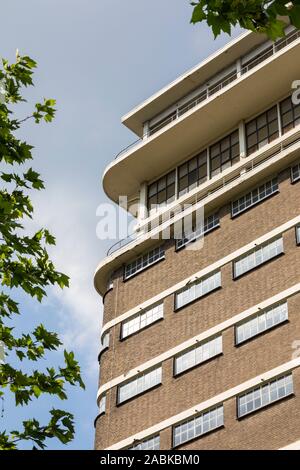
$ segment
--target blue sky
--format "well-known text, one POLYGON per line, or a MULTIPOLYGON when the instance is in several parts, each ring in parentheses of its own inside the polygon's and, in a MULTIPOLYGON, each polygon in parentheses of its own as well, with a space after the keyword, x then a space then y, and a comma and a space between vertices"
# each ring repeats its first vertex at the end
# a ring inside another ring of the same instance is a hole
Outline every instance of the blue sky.
MULTIPOLYGON (((40 322, 59 333, 67 349, 74 350, 80 362, 87 388, 85 392, 70 388, 68 402, 60 403, 48 397, 40 399, 27 408, 16 408, 8 397, 5 401, 4 417, 0 419, 0 430, 17 428, 22 419, 33 416, 44 422, 51 407, 59 406, 74 413, 76 424, 76 437, 67 449, 92 449, 94 436, 93 421, 97 413, 96 398, 98 375, 97 359, 102 313, 102 302, 93 289, 93 272, 112 242, 98 240, 96 236, 96 210, 99 204, 108 201, 101 187, 101 176, 105 167, 119 150, 137 138, 120 123, 120 117, 160 88, 228 42, 228 36, 223 36, 214 41, 212 34, 205 25, 193 26, 189 24, 192 10, 187 0, 27 0, 10 0, 1 6, 0 55, 13 61, 17 47, 22 55, 29 55, 37 61, 39 66, 35 76, 35 88, 26 93, 31 102, 39 101, 41 97, 56 98, 58 111, 54 124, 37 126, 29 122, 22 129, 22 137, 34 146, 34 168, 40 171, 46 184, 46 191, 33 195, 36 227, 45 226, 53 232, 57 239, 57 246, 52 255, 58 268, 71 276, 71 288, 62 292, 50 289, 48 298, 39 306, 19 293, 15 296, 22 306, 22 319, 18 319, 18 330, 28 330, 40 322)), ((60 363, 60 355, 49 355, 49 362, 44 361, 41 366, 60 363)), ((49 443, 49 449, 60 449, 60 445, 54 441, 49 443)), ((17 110, 21 117, 27 114, 25 110, 17 110)))

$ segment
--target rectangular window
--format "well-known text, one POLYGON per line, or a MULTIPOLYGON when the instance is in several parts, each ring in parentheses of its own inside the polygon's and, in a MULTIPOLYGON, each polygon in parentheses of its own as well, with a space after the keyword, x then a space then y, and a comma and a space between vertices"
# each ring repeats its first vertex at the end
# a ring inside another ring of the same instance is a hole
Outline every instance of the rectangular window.
POLYGON ((132 262, 126 265, 124 271, 124 278, 125 280, 129 278, 153 264, 164 258, 165 252, 163 245, 158 247, 137 258, 132 262))
POLYGON ((299 163, 295 165, 291 168, 291 179, 292 183, 293 183, 300 180, 300 163, 299 163))
POLYGON ((210 155, 210 171, 211 177, 215 176, 239 161, 240 157, 239 134, 238 129, 231 134, 210 147, 209 151, 210 155))
POLYGON ((151 324, 164 317, 164 309, 163 302, 159 304, 154 306, 123 322, 121 326, 121 338, 123 339, 129 336, 151 324))
POLYGON ((207 340, 182 353, 174 358, 174 374, 176 375, 181 373, 218 355, 222 353, 222 335, 215 338, 207 340))
POLYGON ((101 343, 102 347, 102 350, 107 349, 109 346, 110 334, 108 333, 110 332, 106 333, 102 339, 101 343))
POLYGON ((197 437, 199 437, 207 433, 224 425, 224 414, 223 405, 221 405, 205 412, 176 426, 174 426, 173 431, 173 446, 177 446, 189 441, 197 437))
POLYGON ((268 330, 277 325, 280 324, 288 319, 288 305, 286 301, 285 303, 272 307, 262 312, 257 314, 253 317, 236 326, 235 332, 236 340, 236 344, 240 344, 246 341, 251 338, 256 336, 263 332, 268 330))
POLYGON ((120 404, 156 386, 157 385, 161 384, 162 378, 162 367, 160 366, 150 371, 145 372, 127 383, 123 384, 118 387, 118 404, 120 404))
POLYGON ((155 213, 159 208, 172 202, 175 200, 175 185, 176 171, 174 170, 169 173, 153 183, 148 186, 148 210, 150 215, 155 213))
POLYGON ((245 195, 238 199, 232 202, 232 217, 233 217, 245 211, 249 208, 257 204, 261 201, 269 197, 278 191, 279 188, 278 183, 278 179, 277 177, 269 181, 254 189, 245 195))
POLYGON ((99 415, 105 414, 106 406, 106 395, 105 395, 100 399, 99 406, 99 415))
POLYGON ((180 291, 175 294, 175 308, 178 309, 182 307, 199 298, 200 298, 216 289, 221 286, 221 272, 216 272, 214 274, 196 281, 189 286, 184 288, 180 291))
POLYGON ((243 274, 257 267, 282 253, 283 253, 283 241, 282 236, 281 238, 268 242, 253 250, 249 253, 238 260, 234 262, 234 278, 237 278, 243 274))
POLYGON ((274 106, 269 110, 246 124, 247 153, 249 155, 266 145, 274 140, 279 137, 279 128, 277 106, 274 106))
POLYGON ((259 386, 244 394, 239 396, 237 399, 238 409, 238 418, 249 414, 268 405, 292 394, 293 394, 293 378, 291 373, 289 374, 275 379, 263 385, 259 386))
POLYGON ((176 240, 176 250, 177 250, 181 248, 198 239, 208 233, 212 230, 220 225, 219 216, 218 214, 214 214, 204 219, 204 224, 200 223, 196 226, 195 226, 191 232, 187 233, 184 234, 184 238, 176 240))
POLYGON ((281 102, 280 105, 280 112, 281 116, 282 130, 283 134, 287 133, 290 130, 294 128, 298 125, 300 124, 300 104, 294 104, 292 98, 292 96, 291 96, 281 102))
POLYGON ((194 157, 190 160, 182 165, 178 169, 178 192, 179 196, 187 193, 198 186, 206 181, 208 176, 207 171, 207 149, 198 155, 194 157))
POLYGON ((300 245, 300 226, 296 226, 296 241, 297 245, 300 245))
POLYGON ((136 451, 136 450, 140 451, 151 450, 159 450, 160 448, 160 436, 158 435, 140 442, 128 448, 128 450, 132 450, 136 451))

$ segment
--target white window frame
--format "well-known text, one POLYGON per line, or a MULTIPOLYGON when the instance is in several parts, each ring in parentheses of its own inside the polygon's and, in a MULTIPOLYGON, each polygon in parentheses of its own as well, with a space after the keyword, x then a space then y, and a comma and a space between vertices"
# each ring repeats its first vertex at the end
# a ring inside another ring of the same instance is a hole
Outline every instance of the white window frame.
POLYGON ((288 304, 286 300, 285 302, 275 305, 261 312, 260 312, 235 326, 235 344, 239 345, 259 335, 288 320, 288 304))
POLYGON ((245 194, 231 203, 231 214, 232 218, 233 218, 246 211, 250 208, 258 204, 262 201, 270 197, 275 194, 279 192, 278 178, 276 177, 272 179, 255 188, 251 191, 245 194))
POLYGON ((188 233, 185 233, 183 238, 179 239, 176 239, 176 251, 178 251, 201 237, 204 236, 216 228, 220 226, 220 221, 218 213, 214 213, 204 219, 204 224, 200 224, 188 233))
POLYGON ((291 182, 294 183, 300 180, 300 162, 291 167, 291 182))
POLYGON ((296 243, 299 247, 300 243, 300 225, 297 225, 295 229, 296 231, 296 243))
POLYGON ((233 262, 233 278, 236 279, 269 261, 270 260, 275 258, 284 252, 283 239, 281 235, 280 237, 267 242, 257 247, 233 262))
POLYGON ((221 287, 222 283, 221 276, 221 270, 216 272, 198 280, 194 282, 190 285, 186 287, 175 293, 174 307, 175 311, 180 309, 184 307, 194 301, 197 300, 221 287), (182 296, 182 300, 179 305, 178 297, 180 300, 182 296))
POLYGON ((144 270, 161 260, 165 258, 165 252, 164 245, 159 245, 161 246, 157 247, 138 257, 130 263, 124 266, 124 281, 134 276, 140 272, 144 270), (129 271, 129 274, 126 272, 129 271))
POLYGON ((199 438, 208 433, 219 428, 224 426, 224 408, 222 404, 208 410, 196 416, 177 425, 173 426, 172 434, 173 436, 173 447, 179 446, 196 438, 199 438))
POLYGON ((242 394, 237 397, 237 410, 238 418, 242 418, 252 413, 293 394, 293 377, 292 372, 281 376, 269 381, 242 394))
POLYGON ((174 357, 174 376, 179 375, 223 353, 223 349, 222 334, 218 334, 220 335, 208 339, 202 342, 197 344, 174 357))
POLYGON ((117 391, 117 404, 119 405, 128 401, 154 388, 162 383, 162 366, 160 365, 147 371, 146 371, 132 379, 119 385, 117 391), (130 390, 127 393, 122 391, 128 389, 130 390), (122 397, 123 393, 126 396, 122 397))
POLYGON ((100 400, 99 403, 99 416, 105 414, 106 410, 106 395, 103 395, 100 400))
POLYGON ((121 338, 122 340, 127 338, 138 332, 155 323, 159 320, 164 318, 164 303, 160 301, 160 303, 150 307, 150 308, 144 310, 126 320, 121 323, 121 338))
POLYGON ((128 448, 126 449, 132 451, 137 451, 156 450, 160 450, 160 436, 159 434, 152 437, 139 442, 128 448))

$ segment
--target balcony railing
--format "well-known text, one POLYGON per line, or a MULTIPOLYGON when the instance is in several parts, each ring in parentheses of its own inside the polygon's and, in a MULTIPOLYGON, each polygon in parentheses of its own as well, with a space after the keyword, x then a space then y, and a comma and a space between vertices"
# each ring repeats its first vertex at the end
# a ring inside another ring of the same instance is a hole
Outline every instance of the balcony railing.
MULTIPOLYGON (((238 173, 227 179, 223 177, 219 185, 213 188, 208 190, 201 195, 196 197, 196 199, 190 204, 192 206, 198 203, 207 197, 221 190, 236 180, 243 177, 247 173, 251 172, 269 160, 287 149, 293 145, 300 142, 300 130, 298 130, 286 140, 275 145, 272 150, 268 149, 264 157, 261 159, 261 152, 259 155, 238 168, 238 173)), ((107 256, 109 256, 120 249, 125 247, 132 242, 138 239, 142 239, 148 231, 149 234, 152 229, 158 228, 159 226, 168 222, 164 216, 160 222, 161 214, 158 215, 146 225, 146 230, 139 233, 135 232, 111 246, 107 252, 107 256)), ((173 218, 176 213, 176 209, 172 208, 172 212, 170 215, 169 221, 173 218)), ((234 167, 231 168, 235 174, 234 167)))
MULTIPOLYGON (((300 31, 296 30, 286 36, 286 37, 279 40, 270 46, 266 47, 259 55, 250 60, 239 70, 235 70, 218 83, 201 91, 196 97, 179 107, 166 118, 151 128, 144 134, 144 138, 152 136, 166 126, 177 120, 183 115, 229 85, 240 77, 256 67, 296 40, 300 37, 300 31)), ((132 148, 144 139, 138 139, 123 149, 116 155, 115 160, 132 148)))

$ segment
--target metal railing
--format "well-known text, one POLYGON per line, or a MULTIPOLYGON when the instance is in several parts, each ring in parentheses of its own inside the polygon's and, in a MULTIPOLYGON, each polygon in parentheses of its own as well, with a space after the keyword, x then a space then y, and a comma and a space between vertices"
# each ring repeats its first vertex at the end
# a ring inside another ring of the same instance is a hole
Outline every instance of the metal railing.
MULTIPOLYGON (((250 162, 245 162, 245 164, 237 169, 238 173, 227 179, 222 178, 221 183, 212 189, 210 189, 204 193, 199 198, 198 195, 191 205, 192 206, 200 202, 207 197, 219 191, 241 177, 245 174, 255 169, 263 164, 267 161, 284 151, 293 145, 300 142, 300 131, 296 131, 296 137, 284 142, 277 144, 272 151, 263 158, 259 155, 250 162)), ((150 233, 153 228, 153 230, 173 219, 176 213, 176 208, 172 208, 172 213, 167 221, 160 213, 152 220, 146 224, 144 230, 139 233, 135 232, 127 237, 117 242, 108 249, 107 256, 108 256, 119 250, 134 241, 143 237, 146 233, 150 233), (160 217, 162 217, 162 222, 160 222, 160 217), (150 230, 148 229, 150 224, 150 230)))
MULTIPOLYGON (((266 47, 260 54, 247 62, 239 71, 235 70, 221 82, 204 90, 192 100, 185 104, 179 107, 170 115, 164 120, 160 122, 150 129, 144 134, 144 138, 150 137, 166 126, 177 120, 183 115, 218 92, 227 87, 241 76, 245 74, 287 46, 300 37, 300 31, 296 30, 285 37, 279 40, 270 46, 266 47)), ((115 157, 116 160, 118 158, 127 151, 144 140, 140 138, 120 151, 115 157)))

